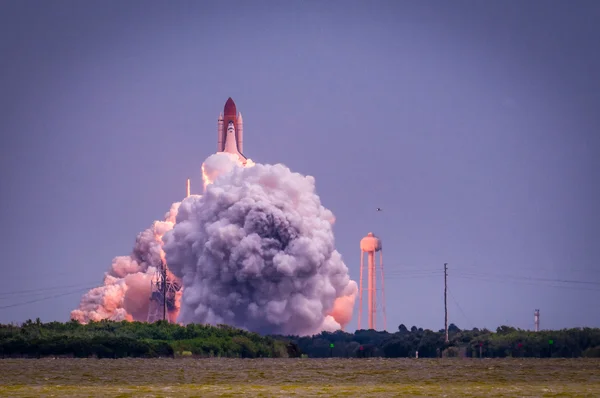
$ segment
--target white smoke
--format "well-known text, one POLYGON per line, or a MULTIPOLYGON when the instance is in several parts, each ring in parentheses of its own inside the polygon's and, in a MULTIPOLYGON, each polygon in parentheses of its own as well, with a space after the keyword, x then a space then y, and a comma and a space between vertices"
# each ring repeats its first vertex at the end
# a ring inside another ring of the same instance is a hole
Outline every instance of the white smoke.
MULTIPOLYGON (((105 319, 118 321, 125 320, 146 321, 150 301, 151 283, 156 271, 164 257, 162 236, 173 227, 180 203, 176 201, 164 217, 164 221, 156 221, 147 229, 138 234, 132 253, 128 256, 118 256, 113 259, 110 269, 105 275, 103 286, 95 288, 83 295, 78 309, 71 311, 71 318, 83 323, 105 319)), ((178 310, 177 308, 171 316, 171 318, 176 318, 178 310)))
POLYGON ((179 208, 175 227, 164 235, 166 259, 170 269, 184 283, 179 321, 185 323, 223 323, 266 334, 309 334, 321 331, 338 329, 350 320, 357 290, 356 282, 350 280, 347 268, 335 248, 332 227, 334 220, 333 214, 322 206, 316 193, 314 178, 294 173, 282 165, 266 165, 249 163, 250 167, 240 167, 235 156, 219 153, 208 157, 203 166, 203 177, 206 185, 205 194, 184 200, 179 208))
POLYGON ((171 321, 176 321, 181 301, 183 307, 179 318, 180 322, 224 323, 263 333, 304 334, 337 330, 350 321, 357 290, 356 283, 349 279, 348 271, 334 245, 332 229, 334 215, 322 206, 315 190, 313 178, 302 176, 281 165, 255 165, 249 158, 245 168, 240 166, 236 155, 219 153, 209 157, 202 166, 205 197, 195 195, 173 204, 163 221, 156 221, 138 236, 131 255, 115 257, 102 285, 85 294, 78 309, 72 311, 71 318, 84 323, 103 319, 146 321, 148 314, 152 278, 165 257, 173 277, 183 279, 183 289, 177 293, 175 307, 168 316, 171 321))

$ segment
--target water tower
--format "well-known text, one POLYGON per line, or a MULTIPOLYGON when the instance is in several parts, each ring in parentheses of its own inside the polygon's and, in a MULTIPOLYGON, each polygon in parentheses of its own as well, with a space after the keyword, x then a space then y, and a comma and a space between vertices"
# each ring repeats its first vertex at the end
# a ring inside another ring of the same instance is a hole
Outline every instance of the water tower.
POLYGON ((387 324, 385 311, 384 284, 383 264, 382 255, 382 244, 380 239, 370 232, 360 242, 361 251, 360 268, 359 295, 359 305, 358 328, 360 331, 363 314, 363 289, 364 262, 365 252, 367 255, 367 260, 368 272, 367 277, 368 311, 368 328, 372 330, 376 328, 376 273, 377 266, 376 261, 376 252, 379 252, 379 263, 380 271, 382 308, 384 324, 384 330, 387 329, 387 324))

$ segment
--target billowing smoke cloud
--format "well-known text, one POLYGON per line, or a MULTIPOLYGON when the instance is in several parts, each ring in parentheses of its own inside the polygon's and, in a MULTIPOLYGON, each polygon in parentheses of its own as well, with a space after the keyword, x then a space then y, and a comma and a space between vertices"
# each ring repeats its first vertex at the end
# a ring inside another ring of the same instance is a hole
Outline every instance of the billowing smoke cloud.
MULTIPOLYGON (((113 320, 146 321, 150 302, 151 286, 156 271, 164 257, 162 236, 173 227, 180 203, 178 202, 172 205, 169 211, 165 214, 164 221, 156 221, 147 229, 138 235, 131 255, 115 257, 109 270, 105 275, 103 286, 98 287, 91 290, 83 296, 79 308, 71 312, 71 318, 83 323, 105 319, 113 320)), ((179 312, 179 300, 181 296, 181 291, 175 297, 175 302, 170 306, 169 319, 175 321, 179 312)), ((170 273, 167 277, 174 281, 179 281, 170 273)))
POLYGON ((357 290, 356 282, 350 280, 347 268, 335 248, 332 227, 334 220, 333 214, 322 206, 315 192, 315 180, 293 172, 283 165, 266 165, 249 163, 250 167, 240 167, 235 156, 219 153, 208 157, 203 166, 203 176, 206 188, 203 197, 189 197, 180 204, 175 227, 164 235, 166 259, 170 269, 184 284, 179 321, 185 323, 224 323, 262 333, 305 334, 338 329, 350 320, 357 290))
POLYGON ((72 311, 71 318, 84 323, 103 319, 145 321, 148 316, 152 281, 157 268, 166 257, 169 268, 168 279, 183 285, 168 308, 170 322, 223 323, 264 333, 303 334, 337 330, 350 321, 357 290, 356 283, 348 278, 348 271, 334 245, 332 229, 334 215, 322 206, 314 188, 314 179, 293 173, 283 165, 256 165, 249 159, 245 168, 239 165, 237 156, 219 152, 209 157, 202 166, 205 195, 190 197, 173 204, 163 221, 156 221, 138 236, 131 255, 115 257, 102 285, 85 294, 78 309, 72 311), (179 317, 180 302, 183 307, 179 317))

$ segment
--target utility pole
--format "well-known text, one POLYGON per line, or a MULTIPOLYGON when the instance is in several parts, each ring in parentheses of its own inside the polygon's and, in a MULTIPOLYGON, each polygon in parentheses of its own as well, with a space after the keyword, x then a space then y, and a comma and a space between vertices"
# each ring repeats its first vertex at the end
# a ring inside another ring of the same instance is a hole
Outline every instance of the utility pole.
POLYGON ((444 297, 445 317, 445 342, 447 343, 449 342, 448 323, 447 299, 447 263, 445 263, 444 266, 444 297))

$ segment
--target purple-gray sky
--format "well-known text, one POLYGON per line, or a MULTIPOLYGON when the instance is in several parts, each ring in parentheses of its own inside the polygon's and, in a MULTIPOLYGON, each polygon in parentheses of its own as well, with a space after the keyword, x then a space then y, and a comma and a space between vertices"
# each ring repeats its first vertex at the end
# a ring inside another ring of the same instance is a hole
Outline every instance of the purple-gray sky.
MULTIPOLYGON (((0 323, 34 318, 66 321, 82 293, 51 297, 88 286, 99 285, 114 256, 129 254, 136 235, 183 197, 186 177, 191 176, 193 193, 201 190, 200 165, 215 150, 217 116, 230 95, 244 116, 244 152, 258 163, 285 163, 291 170, 315 176, 322 203, 336 214, 336 242, 354 279, 358 280, 359 240, 371 230, 383 238, 388 331, 401 324, 443 329, 443 263, 449 263, 449 317, 460 327, 495 327, 503 323, 532 329, 534 308, 541 309, 541 328, 600 326, 599 140, 600 128, 600 3, 596 1, 360 1, 224 1, 0 1, 0 107, 2 206, 0 323), (46 288, 36 295, 25 291, 46 288), (46 298, 26 305, 8 306, 46 298)), ((356 328, 356 312, 349 329, 356 328)))

